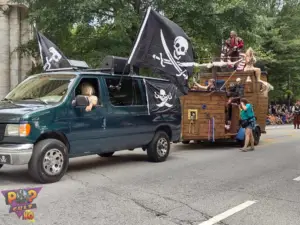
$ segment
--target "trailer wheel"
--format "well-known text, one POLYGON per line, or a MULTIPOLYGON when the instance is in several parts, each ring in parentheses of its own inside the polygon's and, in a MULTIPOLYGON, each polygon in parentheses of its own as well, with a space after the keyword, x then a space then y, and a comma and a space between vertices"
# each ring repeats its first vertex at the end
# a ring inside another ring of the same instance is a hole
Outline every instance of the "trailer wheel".
POLYGON ((182 144, 189 144, 191 142, 189 141, 182 141, 182 144))
POLYGON ((246 140, 238 140, 238 144, 241 148, 244 147, 245 141, 246 140))
POLYGON ((261 132, 260 134, 260 129, 259 128, 255 128, 255 130, 253 132, 254 141, 254 145, 257 146, 259 144, 260 140, 261 132))
MULTIPOLYGON (((257 146, 259 144, 260 140, 261 133, 259 128, 255 128, 255 130, 253 132, 254 141, 254 145, 257 146)), ((246 140, 239 140, 238 143, 240 147, 244 147, 245 141, 246 140)), ((250 146, 250 141, 249 144, 250 146)))

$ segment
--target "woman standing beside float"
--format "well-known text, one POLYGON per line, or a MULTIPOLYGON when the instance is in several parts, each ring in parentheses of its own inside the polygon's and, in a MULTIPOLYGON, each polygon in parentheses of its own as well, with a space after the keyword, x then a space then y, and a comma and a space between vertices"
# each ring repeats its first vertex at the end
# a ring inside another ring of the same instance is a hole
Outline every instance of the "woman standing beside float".
POLYGON ((240 105, 239 105, 241 112, 240 110, 241 124, 244 129, 245 127, 245 138, 244 147, 240 149, 242 152, 253 151, 254 149, 254 141, 253 130, 255 129, 255 125, 256 121, 252 105, 249 103, 247 99, 243 98, 240 101, 240 105), (250 141, 251 146, 250 149, 247 149, 250 141))

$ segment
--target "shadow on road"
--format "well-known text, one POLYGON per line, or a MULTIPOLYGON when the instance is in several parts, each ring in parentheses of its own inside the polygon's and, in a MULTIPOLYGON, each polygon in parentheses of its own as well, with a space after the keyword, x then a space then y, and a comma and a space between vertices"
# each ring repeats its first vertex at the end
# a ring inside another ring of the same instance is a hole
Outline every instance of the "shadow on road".
MULTIPOLYGON (((128 164, 132 166, 142 165, 146 163, 151 163, 147 161, 147 155, 143 152, 136 153, 132 154, 132 153, 125 154, 121 151, 119 156, 117 152, 116 155, 107 158, 103 158, 99 156, 95 155, 81 157, 70 159, 69 167, 67 172, 77 172, 75 171, 90 172, 89 169, 98 169, 112 167, 117 167, 117 166, 121 167, 128 164)), ((24 184, 29 185, 36 184, 32 180, 27 171, 27 166, 18 167, 10 165, 8 169, 2 170, 7 166, 4 166, 0 171, 0 186, 3 186, 11 184, 22 184, 22 187, 24 184)), ((170 154, 169 159, 172 158, 170 154)))
POLYGON ((207 151, 216 150, 233 150, 240 147, 237 143, 231 142, 216 142, 212 143, 208 142, 198 143, 192 143, 192 142, 189 144, 176 144, 172 145, 172 146, 176 152, 177 151, 183 150, 185 151, 194 150, 207 151))
MULTIPOLYGON (((137 150, 132 153, 130 151, 127 155, 126 151, 121 151, 116 153, 111 157, 106 158, 95 155, 90 156, 86 156, 70 159, 70 163, 69 165, 68 172, 83 171, 81 172, 90 171, 92 169, 106 168, 113 167, 123 167, 124 165, 135 166, 141 166, 146 163, 151 163, 153 162, 148 162, 146 153, 139 150, 137 150)), ((189 151, 198 151, 227 150, 233 150, 237 145, 231 142, 218 142, 214 143, 192 143, 187 145, 179 144, 171 144, 171 152, 167 160, 171 160, 177 157, 172 155, 172 152, 189 151)), ((23 184, 29 185, 36 184, 32 180, 27 171, 27 166, 17 167, 11 166, 7 170, 5 165, 0 171, 0 186, 14 183, 15 184, 23 184)))
MULTIPOLYGON (((23 184, 21 185, 28 184, 35 184, 32 180, 27 171, 27 167, 25 168, 21 168, 10 170, 0 171, 0 187, 5 185, 13 183, 16 184, 23 184)), ((3 169, 5 167, 4 165, 3 169)))
POLYGON ((73 171, 71 172, 95 168, 105 167, 105 168, 109 167, 124 166, 124 164, 128 164, 136 166, 136 165, 141 164, 148 163, 146 154, 142 152, 139 154, 130 154, 115 155, 111 157, 105 158, 95 156, 91 156, 73 159, 70 160, 70 163, 68 171, 73 171))

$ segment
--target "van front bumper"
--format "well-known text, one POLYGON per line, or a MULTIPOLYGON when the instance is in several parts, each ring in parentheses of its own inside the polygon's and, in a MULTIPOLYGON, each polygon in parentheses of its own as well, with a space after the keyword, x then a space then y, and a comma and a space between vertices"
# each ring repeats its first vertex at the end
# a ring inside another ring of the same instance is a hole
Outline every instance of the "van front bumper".
POLYGON ((28 164, 30 160, 33 150, 33 144, 4 144, 0 145, 0 164, 20 165, 28 164))

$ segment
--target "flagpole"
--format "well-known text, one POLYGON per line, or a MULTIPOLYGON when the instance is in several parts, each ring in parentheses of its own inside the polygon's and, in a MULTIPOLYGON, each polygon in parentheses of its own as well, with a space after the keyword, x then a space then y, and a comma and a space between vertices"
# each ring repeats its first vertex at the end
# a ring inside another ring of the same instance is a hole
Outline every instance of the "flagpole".
POLYGON ((125 72, 125 70, 128 64, 130 67, 130 72, 131 70, 131 66, 130 64, 137 47, 139 43, 143 32, 146 25, 147 20, 148 20, 151 9, 151 7, 148 7, 143 23, 141 27, 137 38, 135 44, 131 53, 129 57, 125 66, 124 67, 121 78, 118 85, 116 86, 120 87, 121 85, 122 79, 125 72))
POLYGON ((130 64, 133 57, 134 53, 135 52, 138 45, 140 41, 141 37, 146 25, 148 19, 150 14, 151 8, 152 7, 148 7, 143 23, 141 27, 136 41, 130 56, 127 62, 127 64, 130 64))
POLYGON ((38 41, 38 45, 39 47, 41 60, 43 65, 44 65, 44 62, 42 54, 42 48, 40 42, 40 40, 36 25, 36 22, 34 22, 33 24, 34 30, 35 28, 36 36, 38 41))
POLYGON ((145 78, 143 78, 143 82, 145 86, 146 93, 147 105, 148 115, 150 115, 149 99, 148 94, 148 90, 145 78))

